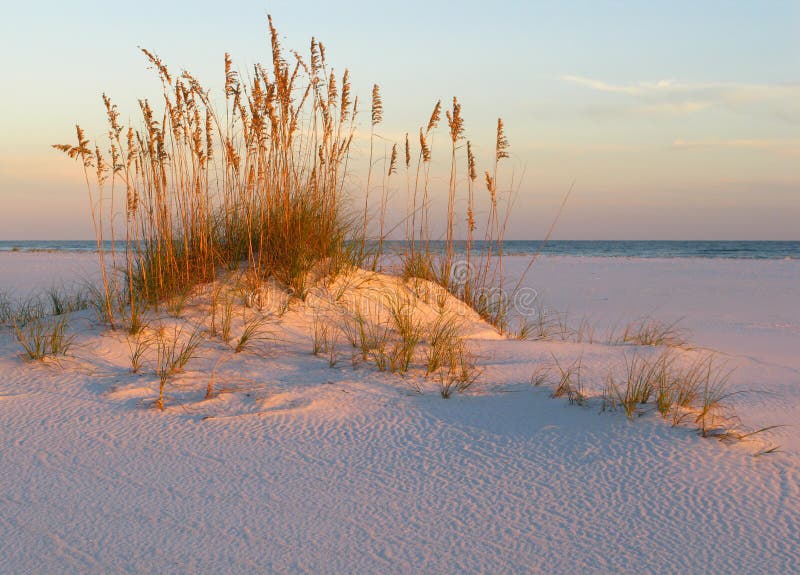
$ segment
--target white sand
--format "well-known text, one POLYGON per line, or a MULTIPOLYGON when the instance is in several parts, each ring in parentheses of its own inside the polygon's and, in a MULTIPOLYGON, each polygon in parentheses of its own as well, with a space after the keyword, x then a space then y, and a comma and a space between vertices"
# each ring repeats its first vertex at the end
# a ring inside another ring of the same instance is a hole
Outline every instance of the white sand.
MULTIPOLYGON (((136 376, 127 372, 127 349, 121 337, 100 334, 87 313, 73 319, 74 328, 83 328, 72 357, 59 366, 25 364, 8 334, 0 338, 0 573, 597 573, 800 573, 800 429, 785 427, 757 441, 729 445, 700 437, 689 427, 673 428, 652 413, 629 422, 621 412, 600 414, 597 403, 578 408, 526 383, 534 367, 554 354, 565 361, 582 356, 588 388, 597 389, 608 370, 619 366, 626 349, 617 346, 508 341, 477 334, 472 343, 481 355, 485 373, 471 392, 443 401, 429 385, 421 396, 398 378, 343 360, 332 369, 324 358, 314 357, 302 314, 287 315, 284 341, 267 345, 263 354, 243 353, 217 364, 223 346, 212 343, 177 381, 170 408, 163 413, 140 406, 153 398, 156 381, 151 371, 136 376), (231 391, 207 402, 195 394, 211 375, 231 391), (782 453, 753 457, 768 442, 780 444, 782 453)), ((734 403, 745 427, 795 423, 800 415, 800 262, 543 258, 528 280, 545 304, 578 317, 584 313, 600 327, 648 315, 670 320, 682 317, 694 343, 721 350, 734 368, 733 388, 763 390, 735 396, 734 403)), ((93 256, 61 254, 0 254, 0 287, 22 295, 32 288, 89 276, 93 256)), ((512 276, 527 260, 508 258, 512 276)))
POLYGON ((37 295, 54 287, 62 288, 66 291, 77 291, 88 283, 95 283, 100 278, 97 254, 54 252, 8 252, 0 252, 0 293, 4 293, 16 299, 24 299, 32 295, 37 295))

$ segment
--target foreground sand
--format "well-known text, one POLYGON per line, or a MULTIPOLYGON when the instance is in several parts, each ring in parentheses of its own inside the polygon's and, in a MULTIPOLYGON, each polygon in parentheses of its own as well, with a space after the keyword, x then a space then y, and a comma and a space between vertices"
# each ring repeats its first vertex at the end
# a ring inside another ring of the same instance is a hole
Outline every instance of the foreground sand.
MULTIPOLYGON (((800 573, 800 430, 791 426, 774 431, 767 440, 781 445, 782 453, 756 457, 760 442, 729 445, 699 437, 690 428, 673 428, 651 414, 630 422, 620 413, 600 413, 596 403, 576 408, 527 383, 534 368, 555 354, 566 360, 582 356, 588 385, 596 387, 626 350, 599 344, 506 341, 477 334, 472 341, 486 370, 472 392, 443 401, 432 388, 419 395, 397 378, 343 360, 332 369, 324 358, 313 357, 300 332, 255 354, 243 354, 217 367, 211 357, 199 359, 183 380, 187 388, 214 375, 235 391, 211 400, 187 399, 163 413, 141 406, 152 397, 153 374, 133 376, 125 368, 125 345, 92 329, 87 315, 73 357, 61 366, 25 364, 8 336, 0 338, 0 573, 242 573, 265 572, 346 573, 582 572, 800 573)), ((800 262, 544 258, 528 280, 544 304, 579 318, 585 313, 599 330, 646 315, 671 320, 681 317, 695 344, 720 350, 736 370, 731 381, 734 389, 762 391, 737 395, 733 402, 746 428, 800 422, 800 281, 800 262)), ((92 256, 61 254, 0 254, 0 287, 22 295, 27 288, 87 276, 92 256)), ((508 268, 513 276, 528 260, 509 257, 508 268)))

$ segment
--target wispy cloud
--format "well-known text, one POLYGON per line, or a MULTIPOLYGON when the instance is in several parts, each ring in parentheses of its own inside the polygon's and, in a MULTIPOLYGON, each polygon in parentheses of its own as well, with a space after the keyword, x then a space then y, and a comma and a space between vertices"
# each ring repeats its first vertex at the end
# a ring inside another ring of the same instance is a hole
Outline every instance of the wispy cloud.
POLYGON ((688 140, 678 139, 673 142, 671 148, 679 150, 721 148, 730 149, 759 150, 776 153, 782 155, 800 156, 800 139, 793 138, 761 139, 715 139, 692 140, 688 140))
POLYGON ((629 84, 613 84, 598 80, 579 76, 569 75, 562 75, 562 80, 574 83, 600 91, 626 94, 632 96, 643 96, 685 89, 686 85, 677 84, 671 80, 661 80, 654 82, 640 82, 629 84))
POLYGON ((629 145, 617 143, 589 143, 577 144, 560 142, 556 142, 549 140, 536 140, 525 145, 525 149, 532 150, 545 150, 572 153, 609 153, 628 152, 641 150, 641 145, 629 145))
POLYGON ((630 111, 669 115, 688 114, 712 108, 719 107, 740 111, 752 106, 766 106, 774 116, 788 122, 800 123, 800 83, 782 84, 711 83, 697 83, 681 82, 669 79, 647 82, 640 82, 617 84, 575 75, 563 75, 560 79, 596 91, 627 96, 635 104, 626 108, 630 111))

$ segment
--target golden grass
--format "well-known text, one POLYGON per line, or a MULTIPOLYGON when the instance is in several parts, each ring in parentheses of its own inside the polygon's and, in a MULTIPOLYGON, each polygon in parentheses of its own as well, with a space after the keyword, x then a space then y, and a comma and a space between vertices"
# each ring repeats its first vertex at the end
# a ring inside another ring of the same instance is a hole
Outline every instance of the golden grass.
POLYGON ((386 212, 393 177, 404 162, 406 179, 405 251, 405 275, 435 280, 478 310, 502 330, 508 325, 505 305, 487 305, 486 287, 502 287, 502 244, 509 211, 500 213, 499 163, 510 155, 502 119, 498 119, 493 168, 486 172, 487 199, 490 207, 484 231, 484 249, 475 250, 477 162, 470 142, 465 146, 465 119, 457 98, 446 112, 450 144, 450 173, 447 196, 444 254, 431 254, 431 167, 434 136, 443 114, 440 100, 420 131, 416 165, 407 133, 401 159, 397 141, 384 150, 377 251, 367 245, 377 138, 385 114, 379 85, 374 84, 371 95, 369 157, 362 215, 351 214, 345 202, 351 149, 356 130, 358 98, 353 97, 349 70, 338 77, 327 63, 324 45, 312 38, 307 56, 284 49, 270 17, 271 66, 256 65, 246 81, 236 70, 229 54, 224 57, 224 104, 217 107, 210 94, 188 71, 174 75, 158 55, 146 49, 141 51, 157 73, 162 89, 158 98, 139 100, 139 122, 123 126, 117 107, 107 95, 102 96, 108 122, 107 138, 91 143, 80 126, 76 126, 76 143, 53 146, 82 164, 101 263, 103 320, 111 326, 137 326, 142 305, 158 306, 202 283, 214 281, 219 269, 245 269, 259 277, 277 279, 294 297, 305 298, 321 265, 330 273, 352 264, 378 266, 387 229, 386 212), (458 197, 463 175, 467 176, 466 276, 453 282, 458 197), (110 270, 102 251, 105 233, 125 240, 123 263, 112 253, 110 270))
MULTIPOLYGON (((112 328, 124 327, 133 335, 143 329, 143 312, 150 307, 180 315, 191 293, 200 284, 211 284, 210 331, 241 352, 264 336, 264 322, 253 318, 236 338, 232 333, 234 302, 230 291, 216 287, 227 270, 241 275, 247 304, 262 309, 258 291, 265 280, 279 283, 289 298, 305 299, 319 285, 356 266, 377 269, 383 255, 385 235, 404 228, 407 247, 401 255, 404 277, 434 280, 504 332, 509 326, 508 298, 503 292, 503 242, 514 190, 501 184, 501 163, 510 156, 502 119, 498 119, 492 165, 485 172, 486 193, 478 196, 478 162, 465 130, 465 116, 457 97, 447 111, 438 100, 427 122, 419 128, 419 147, 415 151, 407 132, 402 142, 389 142, 378 133, 385 116, 380 86, 373 84, 369 114, 369 152, 362 214, 348 203, 351 158, 357 125, 358 97, 354 97, 349 70, 337 75, 327 61, 324 45, 312 37, 307 55, 285 49, 270 16, 268 23, 271 54, 269 65, 256 64, 248 75, 238 73, 229 54, 224 55, 224 92, 217 101, 190 72, 174 73, 153 51, 141 49, 162 85, 159 97, 139 99, 138 119, 127 125, 110 97, 102 96, 109 128, 106 137, 91 143, 80 126, 76 126, 76 142, 53 146, 81 163, 100 257, 102 286, 95 299, 99 317, 112 328), (448 121, 449 168, 442 251, 430 250, 434 220, 431 183, 435 136, 444 115, 448 121), (406 214, 396 225, 387 221, 388 202, 400 169, 405 169, 406 214), (106 237, 124 239, 124 250, 107 258, 102 249, 106 237), (456 237, 462 221, 466 223, 465 261, 457 261, 456 237), (489 207, 482 226, 476 219, 481 201, 489 207), (379 196, 379 218, 372 218, 371 198, 379 196), (378 224, 377 239, 369 234, 372 220, 378 224), (483 241, 478 248, 475 239, 481 231, 483 241)), ((342 330, 314 328, 314 352, 328 353, 331 366, 336 362, 335 342, 340 332, 358 350, 361 361, 372 361, 381 369, 406 373, 426 348, 425 372, 440 377, 444 391, 466 389, 474 380, 474 359, 454 325, 423 325, 414 318, 414 304, 398 300, 386 320, 369 321, 357 310, 347 315, 342 330)), ((162 391, 172 376, 166 339, 160 338, 156 345, 164 359, 157 362, 162 391)), ((133 339, 132 355, 142 343, 133 339)))

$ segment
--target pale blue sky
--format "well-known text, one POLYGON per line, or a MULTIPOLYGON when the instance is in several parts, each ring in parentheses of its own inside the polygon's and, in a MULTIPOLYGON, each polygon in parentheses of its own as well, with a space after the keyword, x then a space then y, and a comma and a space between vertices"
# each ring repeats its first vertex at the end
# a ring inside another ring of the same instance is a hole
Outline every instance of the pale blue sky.
POLYGON ((100 95, 104 90, 116 100, 125 118, 139 97, 157 96, 157 84, 136 46, 152 48, 174 69, 186 68, 211 86, 221 82, 222 54, 228 50, 243 70, 256 61, 269 60, 265 14, 272 13, 285 45, 305 52, 312 34, 325 43, 330 63, 339 70, 349 67, 359 94, 366 100, 373 82, 381 84, 387 116, 380 132, 390 140, 425 123, 435 100, 458 96, 463 105, 468 134, 486 154, 492 149, 495 117, 503 116, 513 149, 507 172, 526 170, 509 235, 518 238, 543 236, 563 193, 575 179, 575 191, 556 230, 556 237, 599 239, 800 239, 800 10, 800 2, 484 2, 293 2, 289 1, 175 2, 145 0, 136 2, 41 2, 3 7, 0 30, 3 76, 0 106, 0 239, 89 237, 91 233, 85 195, 76 166, 48 148, 51 143, 71 140, 75 121, 95 136, 104 133, 100 95))

